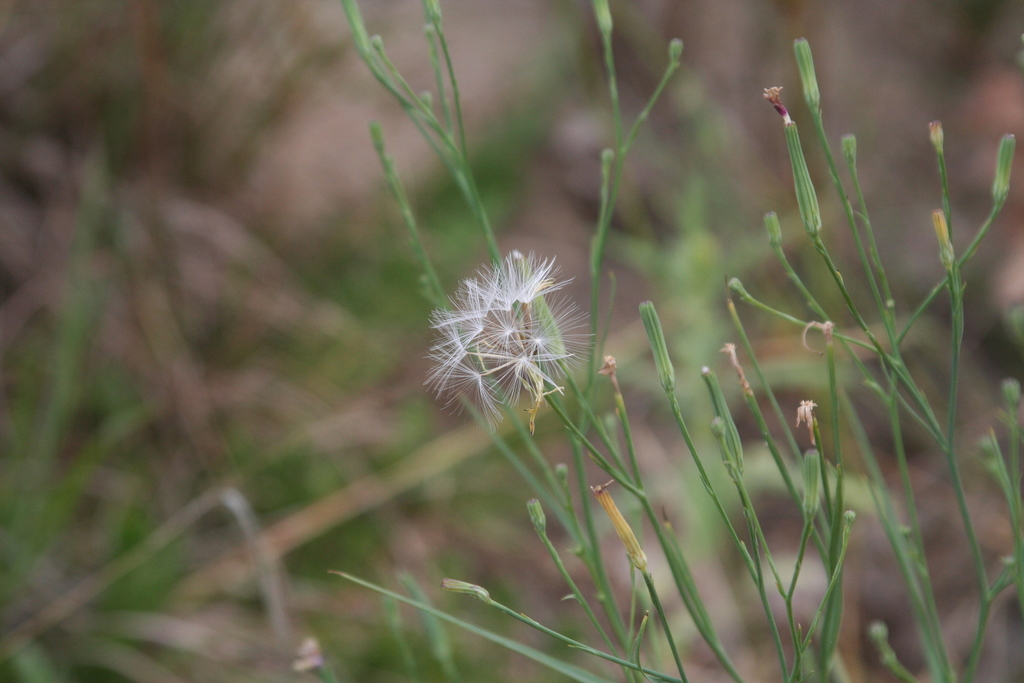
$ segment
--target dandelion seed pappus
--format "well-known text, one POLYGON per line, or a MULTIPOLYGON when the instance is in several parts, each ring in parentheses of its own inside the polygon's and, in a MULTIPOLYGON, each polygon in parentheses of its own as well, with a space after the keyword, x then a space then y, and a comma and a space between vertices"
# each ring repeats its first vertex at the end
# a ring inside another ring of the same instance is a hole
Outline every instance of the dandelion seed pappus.
POLYGON ((492 430, 500 420, 502 405, 515 406, 524 392, 532 399, 526 411, 530 417, 530 432, 534 431, 536 415, 546 396, 563 390, 557 382, 579 358, 586 347, 587 333, 583 332, 583 317, 572 302, 556 294, 570 280, 559 280, 553 259, 543 259, 513 251, 500 263, 479 269, 476 277, 463 280, 452 298, 450 309, 435 309, 430 321, 438 336, 428 355, 435 363, 425 383, 450 404, 456 400, 469 399, 483 412, 492 430))

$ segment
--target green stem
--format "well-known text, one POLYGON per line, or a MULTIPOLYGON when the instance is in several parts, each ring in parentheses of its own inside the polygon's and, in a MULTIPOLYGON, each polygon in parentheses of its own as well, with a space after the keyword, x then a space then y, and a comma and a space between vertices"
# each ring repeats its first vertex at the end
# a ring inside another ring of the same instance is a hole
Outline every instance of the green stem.
MULTIPOLYGON (((956 264, 959 271, 975 253, 981 241, 990 229, 995 219, 1001 211, 1004 201, 996 201, 986 219, 975 235, 962 256, 958 257, 956 264)), ((929 293, 910 316, 903 329, 896 340, 901 343, 915 322, 934 299, 949 283, 949 273, 935 285, 929 293)))
MULTIPOLYGON (((486 603, 513 618, 567 645, 571 648, 633 670, 638 671, 654 679, 668 683, 683 683, 682 680, 645 667, 641 667, 630 661, 594 648, 551 629, 528 617, 492 599, 487 599, 486 603)), ((466 628, 481 635, 487 635, 484 631, 458 619, 427 604, 381 587, 344 572, 331 572, 363 587, 390 597, 462 628, 466 628)))
POLYGON ((681 659, 667 619, 651 575, 648 571, 641 572, 647 586, 649 594, 661 621, 674 660, 682 681, 686 683, 688 682, 681 659))
POLYGON ((569 586, 575 598, 585 612, 589 620, 613 654, 617 652, 616 647, 596 616, 589 604, 565 567, 557 551, 544 530, 537 528, 537 533, 564 580, 569 586))

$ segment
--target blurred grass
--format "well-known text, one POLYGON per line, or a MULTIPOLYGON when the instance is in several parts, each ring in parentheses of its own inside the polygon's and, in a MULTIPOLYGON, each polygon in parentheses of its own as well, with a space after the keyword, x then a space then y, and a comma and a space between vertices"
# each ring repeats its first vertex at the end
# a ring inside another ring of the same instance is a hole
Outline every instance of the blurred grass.
MULTIPOLYGON (((344 680, 404 680, 399 648, 375 598, 340 585, 326 570, 345 570, 395 586, 394 568, 408 569, 428 594, 442 575, 471 576, 499 598, 572 635, 576 621, 522 511, 526 489, 472 425, 439 410, 421 387, 429 329, 416 265, 378 177, 372 154, 348 175, 325 169, 323 175, 354 187, 311 198, 318 211, 260 179, 278 172, 306 173, 323 159, 267 162, 290 123, 325 101, 368 99, 367 107, 402 142, 408 131, 356 73, 337 6, 309 1, 281 8, 235 2, 49 2, 9 4, 0 26, 0 353, 0 681, 286 681, 299 634, 316 633, 344 680), (275 638, 262 604, 251 544, 218 500, 222 487, 237 489, 253 509, 284 578, 294 643, 275 638)), ((632 312, 641 296, 656 290, 683 377, 717 361, 724 334, 723 277, 741 274, 751 291, 781 289, 780 274, 766 267, 760 211, 790 207, 786 185, 773 174, 785 160, 779 149, 758 150, 754 113, 729 109, 696 35, 696 62, 679 76, 630 165, 610 247, 619 287, 611 346, 643 423, 635 428, 665 495, 694 480, 678 461, 651 393, 643 333, 632 312)), ((522 30, 538 30, 548 44, 520 57, 519 75, 485 64, 469 75, 473 161, 481 191, 504 246, 557 247, 563 265, 581 262, 597 204, 595 164, 606 140, 604 95, 590 29, 575 8, 529 8, 522 30), (540 202, 541 225, 528 224, 530 201, 540 202)), ((432 257, 449 289, 484 259, 484 247, 455 187, 411 146, 403 161, 432 257)), ((669 27, 622 3, 624 103, 634 107, 659 67, 649 48, 669 27)), ((493 647, 458 637, 452 655, 463 680, 521 680, 523 663, 493 647)), ((765 324, 758 330, 774 375, 789 379, 794 395, 809 388, 798 367, 806 363, 792 331, 765 324)), ((681 528, 707 566, 718 566, 714 527, 693 492, 685 496, 681 528)), ((421 48, 412 3, 379 4, 371 16, 387 39, 421 48)), ((400 610, 422 681, 443 680, 428 639, 413 613, 400 610)), ((788 50, 766 51, 771 57, 753 66, 730 51, 731 68, 775 76, 788 50)), ((362 109, 343 122, 344 140, 322 139, 323 148, 367 138, 362 109)), ((708 586, 726 616, 738 609, 728 577, 708 586)), ((512 627, 488 612, 472 611, 470 619, 501 633, 512 627)), ((997 366, 1021 361, 986 358, 975 369, 983 379, 997 366)), ((462 36, 474 33, 473 12, 464 4, 462 36)), ((454 42, 458 67, 476 65, 454 42)), ((529 680, 557 680, 529 667, 529 680)), ((790 42, 779 19, 777 44, 790 42)))

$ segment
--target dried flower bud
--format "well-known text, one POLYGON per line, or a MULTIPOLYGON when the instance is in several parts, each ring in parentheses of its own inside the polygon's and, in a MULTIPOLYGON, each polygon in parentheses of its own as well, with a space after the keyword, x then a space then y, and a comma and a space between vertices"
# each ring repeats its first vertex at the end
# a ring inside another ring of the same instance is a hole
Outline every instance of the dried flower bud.
POLYGON ((727 355, 733 368, 736 372, 742 389, 744 394, 748 396, 753 396, 753 391, 746 377, 743 369, 738 360, 735 343, 725 343, 724 347, 719 351, 727 355))
POLYGON ((814 442, 814 429, 815 421, 814 410, 817 406, 815 401, 805 400, 800 403, 797 412, 796 427, 800 427, 801 423, 806 423, 811 441, 814 442))
POLYGON ((780 94, 782 89, 781 85, 764 89, 763 98, 769 101, 773 106, 779 115, 783 117, 784 124, 788 126, 794 124, 786 108, 782 103, 780 94))
POLYGON ((631 528, 621 514, 607 488, 613 482, 608 482, 607 484, 590 488, 595 497, 607 514, 617 534, 624 545, 628 556, 633 566, 640 571, 646 573, 648 564, 647 557, 636 538, 631 528))

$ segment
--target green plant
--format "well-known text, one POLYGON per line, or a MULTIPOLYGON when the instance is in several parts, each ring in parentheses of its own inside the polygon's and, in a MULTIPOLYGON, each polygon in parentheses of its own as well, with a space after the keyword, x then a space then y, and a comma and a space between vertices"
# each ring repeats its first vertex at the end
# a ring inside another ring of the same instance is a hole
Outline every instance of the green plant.
MULTIPOLYGON (((656 307, 650 301, 639 306, 655 362, 656 375, 708 498, 752 583, 762 609, 781 680, 844 680, 845 667, 837 647, 843 622, 844 562, 855 515, 847 503, 848 478, 858 476, 849 463, 851 440, 866 469, 867 485, 905 583, 929 677, 935 681, 973 681, 978 667, 992 603, 1011 584, 1024 608, 1024 539, 1021 537, 1018 384, 1005 384, 1009 456, 1005 458, 995 436, 985 441, 987 460, 1010 510, 1014 548, 994 579, 981 550, 959 467, 957 396, 964 321, 963 271, 1007 199, 1014 137, 1004 137, 997 159, 991 212, 959 256, 950 237, 952 221, 941 125, 931 124, 942 186, 942 208, 932 214, 945 275, 907 316, 898 312, 877 247, 857 170, 857 147, 853 135, 841 140, 857 206, 848 198, 825 129, 810 47, 803 39, 794 44, 802 84, 818 142, 856 249, 871 303, 863 306, 849 289, 825 240, 828 234, 795 123, 782 101, 779 88, 769 88, 764 95, 782 116, 800 221, 845 310, 831 313, 786 258, 779 219, 773 212, 764 216, 770 245, 814 318, 800 319, 767 305, 748 292, 738 278, 728 281, 728 309, 757 388, 749 380, 733 343, 724 347, 750 414, 801 523, 794 566, 789 572, 774 560, 744 469, 744 443, 720 381, 708 368, 702 374, 714 415, 709 431, 717 445, 717 459, 701 453, 676 394, 676 375, 656 307), (902 437, 904 420, 920 424, 943 455, 976 575, 979 609, 973 645, 961 663, 944 642, 902 437), (806 423, 810 447, 803 451, 757 357, 732 297, 803 330, 804 344, 812 331, 822 333, 827 421, 820 425, 815 402, 804 400, 796 410, 797 426, 806 423), (901 347, 922 313, 946 290, 951 312, 949 375, 945 397, 928 396, 901 347), (888 420, 902 487, 891 492, 861 419, 846 372, 851 368, 880 403, 888 420), (808 622, 804 624, 793 607, 801 571, 810 553, 822 564, 826 583, 808 622), (743 521, 736 522, 726 494, 736 500, 743 521), (834 320, 848 316, 853 330, 842 331, 834 320), (782 614, 771 604, 776 592, 783 602, 782 614), (733 491, 724 491, 719 468, 733 491)), ((606 0, 593 0, 611 95, 613 147, 603 150, 601 202, 591 250, 590 344, 585 351, 569 351, 551 314, 545 334, 557 348, 527 351, 521 341, 533 334, 512 329, 548 309, 545 288, 530 279, 550 264, 502 257, 472 176, 460 108, 459 91, 436 2, 423 0, 436 94, 416 94, 389 60, 380 38, 369 36, 354 0, 341 0, 355 39, 355 47, 376 78, 401 104, 447 167, 478 221, 494 269, 464 284, 452 314, 378 126, 370 130, 394 197, 422 268, 426 295, 439 310, 434 323, 445 334, 433 356, 440 364, 433 378, 444 385, 455 370, 467 410, 483 421, 500 409, 507 415, 522 442, 517 449, 500 432, 491 435, 497 447, 537 492, 528 505, 530 521, 603 645, 600 649, 553 630, 493 599, 486 588, 447 578, 441 588, 467 594, 583 653, 617 664, 626 680, 687 681, 685 646, 673 634, 646 551, 632 528, 646 519, 695 631, 735 682, 747 680, 719 636, 683 549, 644 481, 615 359, 605 355, 599 295, 612 212, 623 178, 624 160, 638 132, 681 60, 682 42, 668 44, 668 64, 653 94, 632 124, 624 125, 619 102, 612 42, 612 15, 606 0), (508 351, 491 332, 482 339, 465 329, 467 301, 478 309, 488 282, 500 284, 501 272, 523 277, 533 283, 526 297, 511 297, 486 311, 499 311, 515 323, 510 327, 525 356, 508 351), (616 595, 601 548, 600 519, 588 498, 592 492, 614 528, 644 589, 631 591, 624 611, 616 595), (572 467, 551 465, 532 438, 534 414, 546 402, 566 430, 572 467), (552 511, 597 588, 592 605, 548 537, 545 511, 552 511), (648 603, 658 614, 664 645, 655 642, 647 634, 648 617, 637 605, 648 603), (621 514, 608 486, 613 483, 631 499, 632 524, 621 514), (524 387, 532 398, 528 427, 518 415, 515 398, 524 387), (675 674, 643 663, 667 646, 675 674), (591 486, 586 459, 612 479, 608 484, 591 486), (612 413, 607 413, 597 395, 602 382, 611 391, 612 413), (567 362, 584 355, 583 372, 578 380, 567 362)), ((410 598, 344 574, 347 579, 492 640, 578 681, 605 680, 576 666, 437 610, 415 594, 410 598)), ((916 680, 888 644, 884 624, 871 627, 884 664, 900 680, 916 680)))

